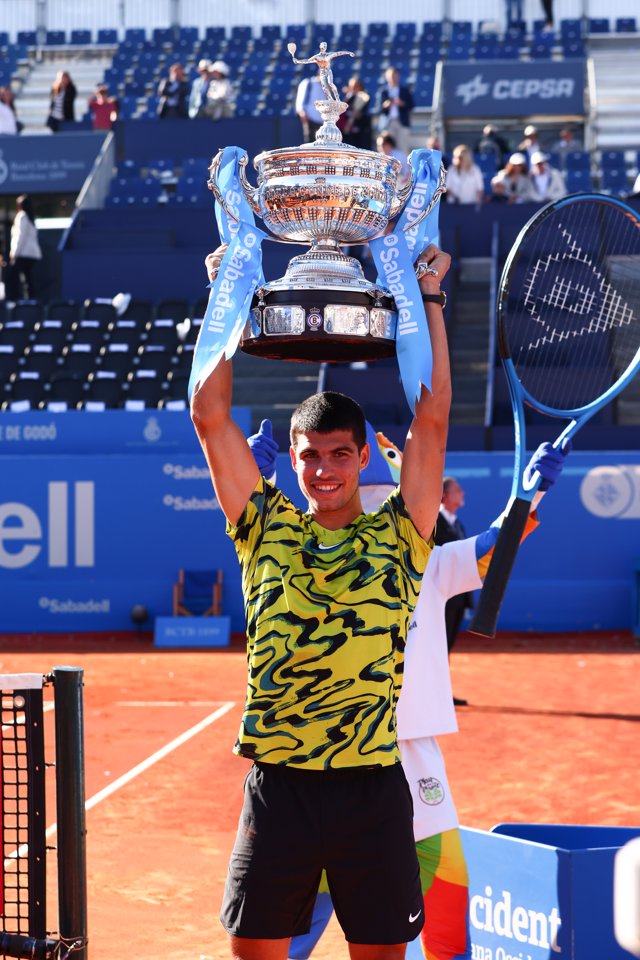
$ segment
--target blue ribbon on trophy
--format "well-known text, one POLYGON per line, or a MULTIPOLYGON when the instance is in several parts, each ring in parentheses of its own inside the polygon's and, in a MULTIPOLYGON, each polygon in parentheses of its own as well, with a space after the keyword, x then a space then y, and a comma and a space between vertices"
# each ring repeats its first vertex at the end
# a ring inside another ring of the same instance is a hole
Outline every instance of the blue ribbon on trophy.
POLYGON ((408 201, 392 232, 369 242, 378 273, 379 286, 388 288, 394 297, 398 311, 396 335, 396 350, 402 383, 407 401, 412 412, 419 397, 422 383, 431 390, 433 358, 427 323, 418 282, 416 278, 413 263, 429 243, 436 241, 438 234, 438 202, 424 219, 412 226, 430 202, 438 184, 441 166, 441 155, 440 151, 416 150, 408 157, 412 168, 414 185, 408 201))
POLYGON ((263 279, 261 253, 261 243, 268 235, 256 227, 253 213, 243 194, 238 175, 240 158, 244 156, 244 151, 236 147, 228 147, 223 150, 218 177, 218 184, 228 210, 237 220, 231 219, 216 200, 215 213, 221 240, 228 245, 216 279, 209 285, 210 295, 194 355, 188 389, 189 398, 214 370, 224 355, 228 359, 232 357, 236 349, 246 322, 254 290, 263 279))

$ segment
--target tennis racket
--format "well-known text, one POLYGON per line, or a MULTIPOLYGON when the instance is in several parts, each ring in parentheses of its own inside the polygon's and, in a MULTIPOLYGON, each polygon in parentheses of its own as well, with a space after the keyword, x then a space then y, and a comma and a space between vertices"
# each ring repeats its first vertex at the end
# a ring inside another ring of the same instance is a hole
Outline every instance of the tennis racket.
POLYGON ((515 433, 515 459, 511 497, 475 613, 468 629, 486 638, 495 636, 498 617, 531 504, 542 478, 536 471, 528 481, 522 476, 526 465, 525 404, 546 415, 569 420, 552 445, 557 448, 626 387, 636 375, 640 364, 640 220, 637 213, 619 200, 599 194, 577 194, 553 202, 537 213, 523 228, 509 254, 501 278, 497 300, 497 341, 512 403, 515 433))

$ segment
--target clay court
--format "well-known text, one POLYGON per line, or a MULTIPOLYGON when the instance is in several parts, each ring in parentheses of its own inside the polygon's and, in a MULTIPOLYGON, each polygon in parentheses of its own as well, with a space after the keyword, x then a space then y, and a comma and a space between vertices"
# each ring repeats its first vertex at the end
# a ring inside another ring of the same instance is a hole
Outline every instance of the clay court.
MULTIPOLYGON (((248 763, 231 753, 243 703, 245 662, 242 637, 223 651, 158 651, 145 634, 122 637, 6 637, 0 641, 0 672, 45 672, 61 664, 84 668, 90 957, 96 960, 128 955, 147 960, 163 955, 176 960, 221 960, 228 956, 226 937, 217 916, 248 763)), ((619 825, 638 824, 640 806, 639 651, 629 634, 588 636, 504 637, 487 643, 463 634, 451 660, 454 690, 470 702, 458 711, 460 734, 440 738, 462 824, 484 829, 502 821, 619 825)), ((348 956, 341 933, 334 919, 314 955, 323 960, 348 956)), ((55 822, 52 773, 47 819, 50 829, 55 822)), ((51 861, 51 917, 55 917, 55 868, 51 861)), ((53 724, 53 711, 47 711, 45 724, 53 724)))

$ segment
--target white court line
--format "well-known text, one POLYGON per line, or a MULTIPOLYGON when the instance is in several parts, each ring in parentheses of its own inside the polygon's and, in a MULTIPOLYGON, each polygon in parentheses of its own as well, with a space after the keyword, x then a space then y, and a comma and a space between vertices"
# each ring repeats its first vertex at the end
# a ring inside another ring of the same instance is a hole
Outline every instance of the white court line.
MULTIPOLYGON (((94 807, 100 802, 125 785, 193 737, 225 715, 229 710, 235 706, 235 702, 225 702, 221 707, 140 763, 87 800, 85 804, 85 810, 88 811, 94 807)), ((28 844, 24 844, 17 850, 13 851, 5 860, 5 867, 9 866, 16 858, 25 856, 28 849, 28 844)), ((48 839, 57 831, 57 822, 48 827, 44 836, 48 839)))
POLYGON ((146 709, 152 707, 195 707, 212 706, 219 701, 214 700, 204 701, 191 700, 189 701, 178 701, 174 700, 168 701, 156 701, 119 701, 115 703, 116 706, 125 707, 141 707, 146 709))

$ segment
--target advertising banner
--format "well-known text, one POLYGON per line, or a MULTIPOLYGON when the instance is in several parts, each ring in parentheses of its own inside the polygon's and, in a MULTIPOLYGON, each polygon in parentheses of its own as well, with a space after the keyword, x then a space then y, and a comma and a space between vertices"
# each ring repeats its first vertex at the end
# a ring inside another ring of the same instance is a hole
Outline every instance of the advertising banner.
POLYGON ((42 135, 5 136, 0 139, 0 195, 54 193, 75 193, 80 190, 103 144, 105 132, 60 132, 54 136, 42 135))
POLYGON ((513 117, 537 115, 580 115, 584 113, 585 63, 581 60, 568 60, 558 61, 545 60, 532 62, 514 61, 477 62, 472 64, 450 61, 444 65, 444 118, 467 117, 513 117))
MULTIPOLYGON (((131 630, 131 610, 137 604, 147 608, 151 630, 154 617, 172 615, 172 589, 180 569, 223 570, 222 614, 231 618, 232 632, 245 629, 238 563, 199 446, 188 452, 156 447, 148 440, 130 452, 99 452, 89 444, 85 453, 37 453, 0 456, 0 632, 45 632, 131 630)), ((640 459, 637 453, 590 453, 573 451, 558 484, 543 500, 539 510, 540 526, 520 549, 498 625, 501 630, 576 631, 629 629, 632 619, 633 586, 640 539, 640 459)), ((445 471, 457 477, 466 494, 466 504, 459 514, 469 535, 483 531, 504 508, 510 492, 512 457, 509 453, 450 453, 445 471)), ((298 506, 305 508, 287 452, 278 455, 277 484, 298 506)), ((101 413, 84 417, 91 422, 106 444, 109 432, 101 413)), ((24 448, 37 442, 23 437, 24 448)))

